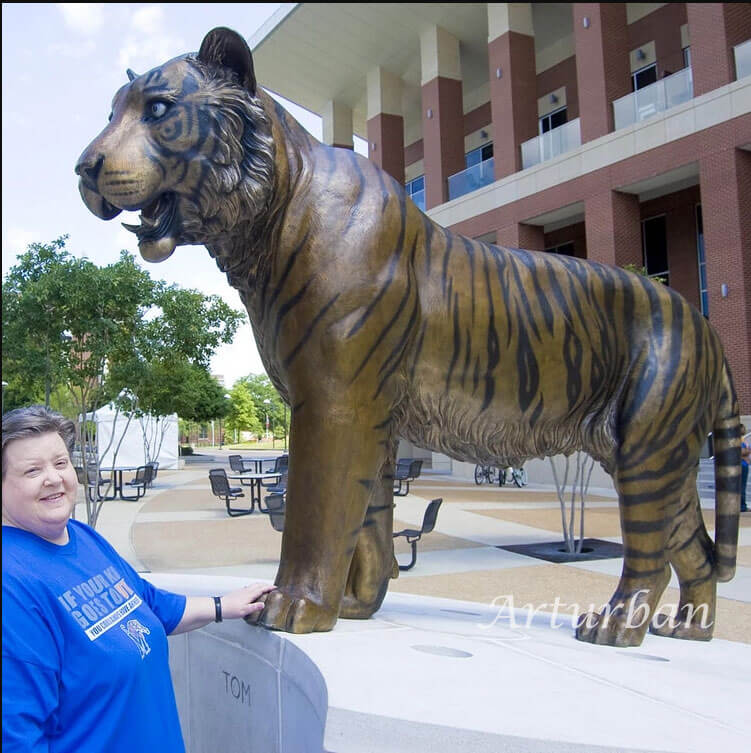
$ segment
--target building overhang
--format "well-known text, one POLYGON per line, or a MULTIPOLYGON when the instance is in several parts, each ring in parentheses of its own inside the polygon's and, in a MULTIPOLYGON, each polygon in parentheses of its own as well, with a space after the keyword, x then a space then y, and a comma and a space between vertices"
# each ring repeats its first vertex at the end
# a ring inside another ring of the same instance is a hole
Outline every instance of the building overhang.
MULTIPOLYGON (((248 41, 252 51, 257 80, 265 88, 320 116, 329 101, 336 101, 353 109, 353 133, 366 139, 367 105, 367 74, 377 66, 400 78, 403 86, 402 107, 405 122, 421 122, 421 70, 420 35, 432 26, 441 27, 459 40, 464 101, 471 107, 477 98, 487 101, 488 72, 488 11, 486 3, 285 3, 248 41)), ((556 48, 562 34, 567 37, 571 32, 571 3, 533 3, 536 52, 556 48)))
POLYGON ((350 107, 353 113, 353 132, 366 139, 367 103, 367 73, 379 66, 402 79, 404 90, 403 108, 419 112, 421 90, 420 33, 433 25, 441 26, 460 41, 463 82, 470 90, 487 81, 487 10, 485 4, 425 3, 286 3, 248 40, 252 50, 257 81, 265 88, 317 114, 322 114, 326 103, 333 100, 350 107))

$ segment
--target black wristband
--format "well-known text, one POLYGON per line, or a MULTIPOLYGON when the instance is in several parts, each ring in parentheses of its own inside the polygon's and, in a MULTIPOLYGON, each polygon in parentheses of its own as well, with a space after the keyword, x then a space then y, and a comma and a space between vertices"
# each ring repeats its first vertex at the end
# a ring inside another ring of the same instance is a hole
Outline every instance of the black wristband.
POLYGON ((215 608, 215 622, 222 622, 222 615, 221 598, 217 596, 213 597, 215 608))

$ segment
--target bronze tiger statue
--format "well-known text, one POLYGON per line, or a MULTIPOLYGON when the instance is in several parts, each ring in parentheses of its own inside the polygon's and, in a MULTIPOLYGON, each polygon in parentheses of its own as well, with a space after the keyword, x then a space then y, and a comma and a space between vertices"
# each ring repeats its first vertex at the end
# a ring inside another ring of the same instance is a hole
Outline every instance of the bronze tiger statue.
POLYGON ((133 226, 143 258, 156 263, 168 257, 179 244, 204 244, 245 303, 267 374, 291 408, 290 453, 286 517, 276 591, 268 595, 259 624, 296 633, 331 630, 338 618, 367 618, 377 611, 396 571, 393 550, 393 476, 398 437, 459 460, 498 466, 521 466, 526 459, 586 450, 611 474, 619 496, 624 552, 623 575, 607 609, 576 628, 579 640, 622 646, 640 645, 649 624, 629 625, 628 608, 652 614, 674 568, 681 584, 679 619, 651 630, 680 638, 710 639, 713 626, 717 583, 734 575, 738 531, 740 463, 739 409, 720 341, 705 319, 680 296, 661 284, 617 268, 567 257, 492 246, 449 232, 424 215, 405 194, 403 186, 359 154, 319 143, 257 85, 250 49, 237 33, 220 27, 207 34, 198 53, 178 57, 140 76, 133 73, 114 97, 109 124, 83 153, 76 168, 85 205, 98 217, 110 220, 122 210, 141 211, 140 224, 133 226), (700 450, 709 431, 714 432, 717 493, 715 543, 709 538, 701 517, 696 482, 700 450), (700 625, 691 615, 702 605, 710 618, 700 625))

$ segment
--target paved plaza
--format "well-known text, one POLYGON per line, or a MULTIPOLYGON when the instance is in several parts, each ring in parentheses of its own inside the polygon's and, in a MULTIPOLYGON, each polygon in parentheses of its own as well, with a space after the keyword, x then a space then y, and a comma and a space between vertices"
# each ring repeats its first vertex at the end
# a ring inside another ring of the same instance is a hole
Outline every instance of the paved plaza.
MULTIPOLYGON (((557 595, 561 605, 604 604, 614 592, 622 565, 619 558, 557 565, 497 547, 561 539, 561 513, 554 487, 536 485, 533 478, 526 488, 480 486, 448 476, 423 474, 411 487, 407 497, 396 497, 394 530, 420 526, 427 503, 438 496, 444 499, 434 531, 420 540, 416 567, 391 581, 390 592, 472 601, 489 605, 504 595, 512 595, 516 608, 528 604, 549 612, 557 595)), ((223 502, 210 493, 208 470, 228 466, 229 451, 213 451, 210 455, 192 457, 180 471, 160 471, 154 487, 139 502, 106 502, 97 527, 139 571, 238 576, 273 581, 280 555, 281 534, 273 530, 267 516, 256 512, 249 516, 229 519, 223 502)), ((731 582, 719 584, 715 637, 751 643, 751 514, 741 515, 737 574, 731 582)), ((617 503, 613 490, 590 490, 585 513, 585 537, 621 541, 617 503)), ((408 564, 410 548, 403 537, 395 542, 397 560, 408 564)), ((710 500, 703 500, 705 524, 713 537, 714 515, 710 500)), ((677 603, 678 595, 675 577, 663 597, 663 603, 677 603)))
MULTIPOLYGON (((615 590, 622 564, 619 557, 558 565, 498 547, 561 540, 561 513, 554 488, 530 482, 524 489, 489 487, 424 472, 405 497, 396 497, 394 528, 419 527, 429 500, 443 497, 436 528, 419 542, 416 567, 392 581, 383 608, 369 621, 339 620, 334 633, 291 637, 322 669, 328 686, 329 712, 325 744, 332 753, 469 750, 479 753, 486 751, 660 751, 743 750, 751 732, 747 710, 751 681, 751 514, 742 516, 736 578, 718 586, 716 639, 709 643, 676 641, 648 635, 640 648, 622 650, 592 646, 572 640, 571 606, 603 605, 615 590), (531 623, 518 629, 505 618, 492 625, 499 605, 515 607, 518 620, 530 615, 531 623), (546 614, 552 612, 557 597, 561 617, 555 630, 546 614)), ((208 470, 228 466, 227 451, 189 458, 180 471, 160 471, 154 487, 138 502, 106 502, 98 528, 139 571, 151 573, 157 583, 191 592, 233 587, 249 580, 274 580, 282 541, 264 513, 229 519, 223 502, 210 494, 208 470)), ((618 503, 613 489, 593 489, 588 496, 584 536, 619 543, 618 503)), ((713 536, 714 518, 711 496, 701 501, 708 530, 713 536)), ((401 563, 409 562, 409 547, 403 539, 396 539, 396 554, 401 563)), ((663 603, 677 603, 679 593, 674 579, 663 596, 663 603)))

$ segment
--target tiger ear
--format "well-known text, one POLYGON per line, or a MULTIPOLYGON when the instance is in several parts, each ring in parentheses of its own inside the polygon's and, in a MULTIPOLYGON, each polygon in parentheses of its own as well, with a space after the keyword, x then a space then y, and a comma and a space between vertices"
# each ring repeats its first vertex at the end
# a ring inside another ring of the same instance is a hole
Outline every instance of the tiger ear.
POLYGON ((126 71, 127 76, 130 82, 131 82, 137 78, 138 76, 132 69, 128 68, 126 71))
POLYGON ((198 59, 205 63, 230 69, 239 75, 240 80, 252 95, 256 95, 256 82, 251 52, 244 38, 236 32, 224 27, 219 27, 210 31, 205 37, 201 45, 198 55, 198 59))

